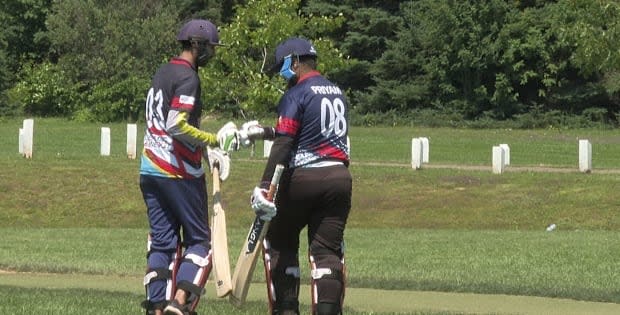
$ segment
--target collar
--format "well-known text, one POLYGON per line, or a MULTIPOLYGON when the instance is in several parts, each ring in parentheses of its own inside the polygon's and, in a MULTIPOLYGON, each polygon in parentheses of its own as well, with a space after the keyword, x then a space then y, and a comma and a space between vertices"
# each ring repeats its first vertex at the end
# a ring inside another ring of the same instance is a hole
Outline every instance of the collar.
POLYGON ((298 79, 297 83, 299 83, 311 77, 318 76, 320 75, 320 72, 315 70, 314 70, 307 73, 298 79))
POLYGON ((188 60, 178 57, 173 57, 170 61, 171 64, 181 65, 189 67, 193 69, 194 70, 196 70, 193 64, 191 64, 188 60))

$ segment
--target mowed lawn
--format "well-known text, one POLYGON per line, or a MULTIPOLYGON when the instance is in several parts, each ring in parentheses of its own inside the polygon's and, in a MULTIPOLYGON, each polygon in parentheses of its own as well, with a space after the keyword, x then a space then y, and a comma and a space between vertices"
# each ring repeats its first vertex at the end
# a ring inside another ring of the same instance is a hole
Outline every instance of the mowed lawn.
MULTIPOLYGON (((366 288, 543 296, 620 303, 620 232, 620 203, 617 193, 620 182, 620 131, 613 130, 462 130, 419 128, 352 127, 350 131, 354 182, 353 206, 346 235, 349 287, 366 288), (563 173, 530 171, 510 172, 499 175, 491 174, 491 146, 506 142, 511 148, 511 167, 540 166, 569 169, 563 173), (430 165, 417 172, 410 168, 411 137, 430 137, 430 165), (594 173, 578 173, 578 139, 589 139, 592 143, 594 173), (489 166, 488 170, 457 169, 453 166, 489 166), (554 222, 558 227, 554 232, 546 232, 545 228, 554 222)), ((78 123, 55 119, 35 119, 34 159, 26 160, 18 155, 18 131, 22 119, 5 120, 0 127, 0 204, 0 268, 17 271, 138 276, 143 273, 146 226, 145 210, 137 184, 138 160, 127 159, 125 151, 125 124, 98 124, 78 123), (112 155, 105 158, 99 155, 100 129, 103 125, 112 129, 112 155)), ((233 264, 252 217, 248 205, 249 193, 260 177, 264 163, 261 141, 257 143, 254 153, 249 150, 233 153, 231 178, 221 186, 228 221, 231 260, 233 264)), ((207 121, 204 127, 214 131, 224 122, 207 121)), ((259 264, 254 281, 264 280, 259 264)), ((303 263, 306 254, 303 247, 299 253, 303 263)), ((144 126, 139 126, 139 140, 144 126)), ((303 281, 308 281, 306 269, 303 281)))

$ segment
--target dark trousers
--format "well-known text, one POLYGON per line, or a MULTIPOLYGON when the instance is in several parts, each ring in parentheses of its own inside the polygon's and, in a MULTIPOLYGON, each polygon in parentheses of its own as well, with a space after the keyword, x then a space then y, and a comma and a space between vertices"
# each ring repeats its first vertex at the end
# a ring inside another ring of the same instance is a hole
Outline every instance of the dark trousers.
MULTIPOLYGON (((269 254, 271 258, 271 272, 276 295, 275 308, 281 303, 288 305, 296 304, 289 302, 298 300, 298 277, 295 284, 290 274, 286 274, 287 268, 299 266, 298 252, 299 248, 299 237, 301 230, 307 226, 309 255, 313 256, 315 268, 327 268, 345 273, 342 261, 344 231, 351 207, 352 177, 347 167, 342 165, 316 168, 295 168, 284 173, 276 198, 278 213, 273 219, 266 237, 270 245, 269 254)), ((316 281, 318 296, 315 297, 319 303, 324 302, 340 304, 344 285, 343 280, 327 279, 323 281, 316 281)))

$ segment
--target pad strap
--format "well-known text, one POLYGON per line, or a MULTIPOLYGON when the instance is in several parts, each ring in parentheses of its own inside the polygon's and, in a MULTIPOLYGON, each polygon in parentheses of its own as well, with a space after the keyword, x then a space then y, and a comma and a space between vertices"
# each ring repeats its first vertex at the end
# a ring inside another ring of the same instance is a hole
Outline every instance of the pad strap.
POLYGON ((187 281, 180 281, 178 284, 178 288, 188 292, 196 296, 200 296, 204 293, 204 289, 197 285, 191 282, 187 281))
POLYGON ((151 270, 145 275, 143 283, 145 285, 149 284, 154 281, 159 280, 170 280, 172 275, 169 269, 165 268, 157 268, 151 270))
POLYGON ((194 254, 189 254, 185 255, 184 260, 186 262, 191 262, 196 265, 200 267, 204 267, 210 264, 210 258, 209 256, 205 257, 202 257, 198 255, 194 254))
POLYGON ((313 269, 311 272, 312 279, 316 280, 321 279, 329 279, 338 280, 342 282, 343 280, 343 275, 342 271, 336 269, 326 268, 316 268, 318 269, 313 269))
POLYGON ((154 303, 148 300, 144 300, 141 304, 142 308, 143 308, 148 311, 158 310, 162 310, 167 306, 167 302, 166 301, 158 302, 154 303))

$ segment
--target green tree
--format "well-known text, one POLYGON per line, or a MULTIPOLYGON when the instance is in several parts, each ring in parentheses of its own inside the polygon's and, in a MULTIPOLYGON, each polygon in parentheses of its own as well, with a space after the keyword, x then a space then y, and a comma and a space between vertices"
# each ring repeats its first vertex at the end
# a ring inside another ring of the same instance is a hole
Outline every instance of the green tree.
POLYGON ((347 58, 353 59, 347 66, 332 74, 332 78, 342 87, 352 91, 351 103, 358 104, 360 100, 357 96, 368 88, 375 85, 371 72, 371 66, 384 52, 387 48, 387 41, 395 38, 396 34, 401 27, 402 21, 399 12, 399 4, 405 1, 359 1, 347 0, 343 1, 329 0, 309 0, 302 9, 303 14, 307 16, 320 15, 336 18, 344 18, 343 24, 333 29, 328 35, 347 58))
POLYGON ((201 71, 204 92, 203 95, 207 108, 214 111, 226 112, 243 116, 259 116, 274 110, 284 84, 278 77, 269 75, 267 71, 274 62, 273 50, 280 41, 292 36, 301 36, 310 39, 316 47, 319 55, 319 69, 327 75, 343 67, 345 62, 340 53, 329 39, 318 37, 322 34, 327 33, 342 22, 341 18, 334 19, 322 16, 299 16, 300 0, 249 0, 245 6, 236 7, 236 16, 230 24, 221 27, 221 39, 227 46, 219 49, 215 59, 208 63, 201 71))
POLYGON ((18 105, 7 101, 5 91, 14 85, 17 80, 16 74, 20 71, 22 65, 29 64, 32 62, 40 62, 46 57, 49 45, 45 38, 42 35, 45 30, 45 20, 51 6, 51 0, 9 0, 0 2, 0 115, 19 112, 18 105))
MULTIPOLYGON (((569 54, 569 60, 579 71, 583 76, 591 80, 600 79, 601 85, 611 100, 608 106, 603 102, 588 105, 596 107, 604 107, 607 111, 606 116, 618 119, 617 115, 620 114, 620 2, 608 0, 599 1, 565 0, 560 2, 561 8, 558 12, 558 22, 563 26, 562 31, 557 34, 560 39, 572 48, 569 54)), ((582 83, 579 88, 584 88, 582 83)))
POLYGON ((388 48, 371 69, 376 86, 371 87, 363 99, 364 111, 408 110, 427 108, 449 112, 456 112, 468 119, 488 118, 497 119, 510 119, 533 108, 545 110, 559 110, 578 114, 587 106, 594 104, 598 107, 610 105, 597 76, 587 77, 580 73, 571 58, 571 54, 574 44, 569 40, 560 40, 566 22, 560 18, 565 10, 562 3, 549 2, 544 5, 540 3, 508 2, 499 0, 471 1, 445 0, 441 1, 422 0, 409 2, 401 7, 404 24, 397 34, 396 39, 388 41, 388 48))
POLYGON ((137 120, 143 103, 143 93, 147 88, 153 71, 179 48, 174 39, 179 23, 174 4, 169 1, 128 1, 113 0, 104 2, 89 0, 68 0, 55 2, 47 22, 49 26, 48 36, 52 44, 53 51, 58 57, 58 66, 71 78, 65 85, 80 84, 83 88, 83 92, 88 95, 87 100, 77 108, 77 117, 104 120, 137 120))

